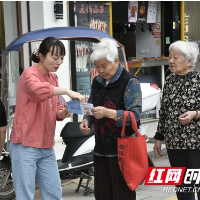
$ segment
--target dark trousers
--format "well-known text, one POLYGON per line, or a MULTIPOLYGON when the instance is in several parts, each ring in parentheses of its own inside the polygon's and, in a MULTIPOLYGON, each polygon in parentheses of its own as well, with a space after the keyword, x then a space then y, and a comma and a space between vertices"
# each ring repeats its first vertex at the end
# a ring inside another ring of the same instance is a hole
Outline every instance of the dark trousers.
POLYGON ((95 199, 98 200, 136 200, 136 195, 135 191, 131 191, 126 184, 118 165, 118 159, 119 158, 115 157, 94 156, 94 187, 95 199))
MULTIPOLYGON (((188 169, 199 169, 200 167, 200 150, 185 150, 169 149, 167 150, 169 159, 172 168, 173 167, 186 167, 186 171, 188 169)), ((186 192, 176 192, 178 200, 195 200, 195 195, 193 191, 194 187, 195 187, 199 188, 197 190, 198 200, 200 200, 200 184, 194 185, 194 181, 191 185, 185 184, 183 182, 183 184, 179 186, 175 186, 177 187, 177 189, 181 187, 189 187, 193 188, 191 189, 186 192)))

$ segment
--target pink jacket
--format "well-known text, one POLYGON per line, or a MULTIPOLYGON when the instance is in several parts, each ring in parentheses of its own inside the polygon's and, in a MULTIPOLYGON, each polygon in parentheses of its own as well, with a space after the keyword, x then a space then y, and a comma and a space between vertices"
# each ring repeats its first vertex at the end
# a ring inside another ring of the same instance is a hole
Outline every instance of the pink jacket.
POLYGON ((53 73, 50 73, 47 75, 40 71, 36 64, 33 66, 25 69, 21 76, 19 80, 17 91, 16 105, 14 121, 12 130, 10 138, 13 143, 20 143, 24 146, 27 146, 39 148, 53 148, 54 144, 55 129, 57 117, 57 111, 63 108, 59 101, 59 96, 52 96, 53 92, 54 86, 58 86, 57 76, 53 73))

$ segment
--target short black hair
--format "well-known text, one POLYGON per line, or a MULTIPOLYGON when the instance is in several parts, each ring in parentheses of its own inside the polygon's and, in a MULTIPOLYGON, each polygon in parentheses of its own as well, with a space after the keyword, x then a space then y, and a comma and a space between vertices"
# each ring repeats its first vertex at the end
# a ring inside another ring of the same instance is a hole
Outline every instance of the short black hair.
POLYGON ((32 61, 36 63, 39 63, 40 59, 38 55, 39 55, 40 52, 44 57, 45 57, 47 53, 51 52, 52 55, 57 54, 59 51, 59 53, 61 56, 65 56, 66 53, 64 44, 61 41, 54 37, 49 37, 45 38, 42 42, 39 47, 38 53, 33 52, 31 56, 32 61))

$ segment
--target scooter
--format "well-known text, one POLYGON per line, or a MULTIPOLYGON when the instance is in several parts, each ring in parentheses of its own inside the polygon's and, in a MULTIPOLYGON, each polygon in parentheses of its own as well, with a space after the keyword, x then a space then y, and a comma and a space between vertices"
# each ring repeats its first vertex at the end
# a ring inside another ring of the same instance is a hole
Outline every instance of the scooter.
MULTIPOLYGON (((85 135, 80 131, 79 126, 80 122, 68 122, 63 128, 60 135, 62 137, 63 141, 66 145, 65 150, 63 154, 62 159, 57 160, 61 180, 72 179, 79 178, 79 182, 77 187, 76 192, 79 192, 80 187, 85 188, 83 195, 85 196, 94 192, 90 187, 90 183, 92 179, 93 173, 93 152, 95 143, 94 134, 94 125, 91 126, 91 131, 89 135, 85 135), (82 182, 85 178, 87 180, 85 185, 82 184, 82 182)), ((11 161, 9 155, 9 153, 6 148, 7 146, 6 144, 2 154, 3 158, 1 162, 0 177, 0 200, 11 200, 15 198, 14 186, 13 185, 11 169, 11 161)), ((148 155, 149 166, 154 168, 154 163, 148 155)), ((146 141, 148 141, 148 137, 146 135, 146 141)))
MULTIPOLYGON (((78 186, 75 191, 79 193, 80 186, 85 188, 83 195, 87 195, 94 192, 89 185, 93 175, 93 151, 95 142, 94 139, 94 128, 95 127, 91 126, 91 131, 89 135, 85 135, 80 131, 79 126, 80 122, 68 122, 64 127, 61 132, 60 136, 62 137, 63 141, 66 145, 63 155, 62 159, 57 160, 58 168, 60 175, 61 180, 70 179, 80 178, 78 186), (85 185, 82 184, 83 179, 86 179, 87 181, 85 185)), ((2 154, 3 159, 1 160, 0 177, 0 200, 13 200, 15 197, 14 187, 13 184, 11 166, 11 160, 7 148, 7 144, 5 144, 2 154)))
POLYGON ((92 125, 90 129, 90 133, 89 135, 85 135, 81 132, 79 128, 80 122, 68 122, 64 127, 61 132, 60 136, 62 137, 63 141, 66 145, 66 147, 63 156, 61 160, 58 160, 58 166, 60 174, 61 180, 68 179, 80 178, 78 186, 76 190, 74 191, 79 192, 80 187, 84 187, 85 189, 83 194, 84 196, 88 194, 93 193, 93 191, 89 186, 92 179, 93 173, 93 153, 95 141, 94 136, 94 126, 92 125), (87 179, 87 181, 86 186, 82 184, 83 179, 87 179))

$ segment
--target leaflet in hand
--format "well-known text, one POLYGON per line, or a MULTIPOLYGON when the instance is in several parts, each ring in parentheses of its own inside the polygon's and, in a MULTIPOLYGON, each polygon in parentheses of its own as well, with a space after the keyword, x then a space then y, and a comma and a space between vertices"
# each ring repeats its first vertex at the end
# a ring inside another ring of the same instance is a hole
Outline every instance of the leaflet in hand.
POLYGON ((93 107, 94 109, 93 104, 83 102, 79 102, 79 100, 71 100, 73 101, 68 101, 67 104, 68 109, 69 113, 73 113, 83 115, 93 115, 92 112, 93 107))
POLYGON ((66 100, 65 100, 63 96, 59 95, 61 96, 59 96, 60 102, 66 109, 68 109, 66 100))
POLYGON ((65 107, 68 109, 69 113, 73 113, 83 115, 93 115, 92 112, 93 107, 94 109, 93 104, 83 102, 79 102, 79 100, 74 100, 66 102, 64 98, 61 95, 60 97, 60 103, 65 107))

